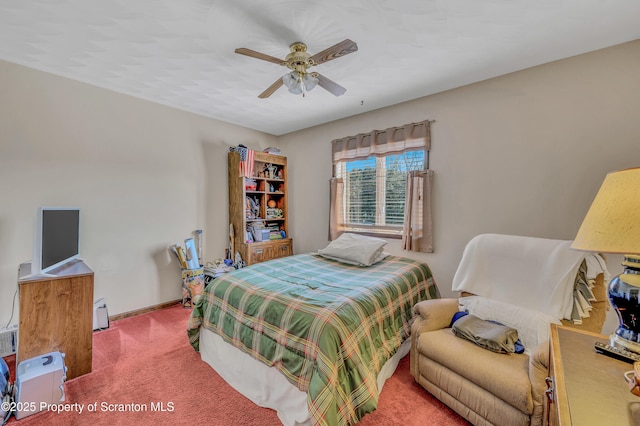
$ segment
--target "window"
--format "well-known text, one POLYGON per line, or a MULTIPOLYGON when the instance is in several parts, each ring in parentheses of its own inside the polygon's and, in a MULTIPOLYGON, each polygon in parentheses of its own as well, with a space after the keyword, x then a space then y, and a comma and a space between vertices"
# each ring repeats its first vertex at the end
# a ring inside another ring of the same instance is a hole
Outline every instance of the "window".
POLYGON ((405 213, 406 180, 408 171, 425 169, 425 158, 429 152, 419 150, 378 157, 370 156, 363 160, 340 161, 335 164, 335 178, 342 178, 343 186, 342 201, 345 231, 354 232, 370 233, 388 237, 398 237, 402 235, 405 213))
POLYGON ((410 251, 432 252, 431 188, 433 173, 429 168, 429 153, 431 145, 430 120, 421 122, 343 138, 332 141, 333 176, 330 182, 329 240, 333 240, 345 232, 357 232, 389 238, 402 238, 402 248, 410 251))

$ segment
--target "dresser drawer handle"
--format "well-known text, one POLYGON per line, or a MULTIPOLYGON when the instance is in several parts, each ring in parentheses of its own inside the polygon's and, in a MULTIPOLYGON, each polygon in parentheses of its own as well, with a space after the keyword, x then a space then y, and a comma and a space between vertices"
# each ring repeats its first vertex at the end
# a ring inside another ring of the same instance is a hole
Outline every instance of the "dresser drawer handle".
POLYGON ((549 402, 553 402, 554 387, 554 383, 553 378, 549 377, 545 377, 545 381, 548 388, 549 389, 545 390, 545 394, 549 400, 549 402))
POLYGON ((261 254, 263 253, 263 249, 256 249, 256 254, 261 254))

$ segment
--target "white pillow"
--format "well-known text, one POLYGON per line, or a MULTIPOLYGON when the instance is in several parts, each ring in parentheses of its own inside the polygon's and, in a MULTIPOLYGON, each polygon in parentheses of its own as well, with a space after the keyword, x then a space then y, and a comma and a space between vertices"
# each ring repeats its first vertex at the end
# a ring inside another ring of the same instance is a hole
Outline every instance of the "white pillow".
POLYGON ((387 243, 386 240, 379 238, 350 233, 344 233, 331 242, 323 249, 318 250, 319 254, 325 257, 351 264, 363 266, 369 266, 377 262, 382 254, 384 247, 387 243))
POLYGON ((487 320, 496 321, 517 330, 519 338, 525 348, 525 352, 532 351, 539 344, 549 339, 550 323, 561 324, 560 320, 545 313, 515 305, 479 296, 469 296, 458 299, 462 309, 482 319, 487 320))
POLYGON ((321 256, 328 259, 330 259, 341 262, 347 264, 358 266, 371 266, 379 262, 389 256, 390 256, 390 253, 384 252, 384 251, 378 255, 370 265, 365 265, 361 263, 350 260, 351 259, 340 258, 324 254, 324 255, 321 256))

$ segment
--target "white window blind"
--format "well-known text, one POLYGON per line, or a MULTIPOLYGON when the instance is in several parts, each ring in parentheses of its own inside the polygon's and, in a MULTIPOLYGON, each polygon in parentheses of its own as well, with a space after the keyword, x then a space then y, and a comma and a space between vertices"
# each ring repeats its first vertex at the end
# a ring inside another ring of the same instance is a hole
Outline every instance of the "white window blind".
POLYGON ((424 170, 427 158, 428 151, 418 150, 383 156, 371 156, 365 159, 346 161, 339 161, 335 163, 335 174, 337 178, 342 178, 344 185, 342 205, 345 231, 368 233, 386 236, 401 236, 403 227, 407 172, 414 170, 424 170))

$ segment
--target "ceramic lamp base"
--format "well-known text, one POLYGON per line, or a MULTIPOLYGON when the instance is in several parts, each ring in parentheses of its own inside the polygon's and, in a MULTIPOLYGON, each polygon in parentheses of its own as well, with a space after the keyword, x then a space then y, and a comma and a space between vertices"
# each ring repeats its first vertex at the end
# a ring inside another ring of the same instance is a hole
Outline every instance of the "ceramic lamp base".
POLYGON ((612 306, 616 312, 619 320, 619 325, 611 337, 611 346, 617 346, 640 354, 640 257, 633 255, 626 255, 622 264, 624 267, 624 272, 611 280, 608 289, 608 295, 612 306))
POLYGON ((639 343, 625 339, 613 333, 610 337, 610 346, 625 349, 632 352, 640 354, 640 343, 639 343))

